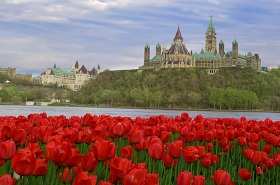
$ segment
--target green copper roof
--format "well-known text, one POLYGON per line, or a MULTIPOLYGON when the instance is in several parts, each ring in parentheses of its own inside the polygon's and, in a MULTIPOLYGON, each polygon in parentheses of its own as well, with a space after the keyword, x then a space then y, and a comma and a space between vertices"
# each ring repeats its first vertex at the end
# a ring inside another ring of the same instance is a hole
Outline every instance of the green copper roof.
POLYGON ((212 16, 210 16, 210 18, 209 25, 207 30, 210 31, 211 31, 215 29, 214 26, 212 16))
POLYGON ((162 46, 158 43, 156 47, 160 47, 162 46))
POLYGON ((156 56, 149 60, 151 61, 148 62, 159 62, 161 59, 161 55, 158 55, 156 56))
POLYGON ((235 40, 237 39, 234 39, 233 44, 237 44, 239 43, 235 40))
POLYGON ((220 44, 224 44, 222 39, 219 43, 220 44))
POLYGON ((247 58, 253 57, 252 52, 248 52, 247 54, 247 58))
POLYGON ((200 53, 202 53, 200 54, 204 53, 204 49, 202 48, 200 53))
POLYGON ((55 76, 56 75, 67 76, 71 77, 75 77, 75 76, 74 72, 68 71, 64 71, 59 68, 60 67, 54 67, 56 68, 52 68, 52 70, 55 76))
POLYGON ((149 48, 150 47, 149 44, 145 44, 147 45, 145 47, 149 48))
POLYGON ((198 54, 196 53, 191 56, 195 59, 202 59, 206 60, 215 59, 213 60, 217 59, 221 59, 221 58, 220 54, 216 53, 217 54, 213 53, 202 53, 198 54))

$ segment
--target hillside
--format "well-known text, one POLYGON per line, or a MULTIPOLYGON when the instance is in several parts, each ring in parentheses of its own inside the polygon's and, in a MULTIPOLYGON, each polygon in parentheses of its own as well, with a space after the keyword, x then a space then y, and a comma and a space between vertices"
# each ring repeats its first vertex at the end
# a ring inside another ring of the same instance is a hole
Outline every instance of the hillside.
POLYGON ((5 75, 1 74, 0 75, 0 104, 20 104, 25 105, 26 100, 27 101, 42 101, 44 102, 52 100, 54 98, 59 100, 63 100, 68 99, 68 95, 70 91, 70 90, 57 87, 53 85, 54 86, 45 86, 34 84, 31 82, 25 80, 17 79, 12 79, 5 75), (9 81, 8 83, 5 81, 9 81))
POLYGON ((128 106, 158 108, 189 108, 210 109, 214 108, 219 109, 242 110, 262 109, 268 111, 279 111, 280 105, 280 69, 276 69, 268 73, 261 73, 249 68, 220 68, 217 74, 209 75, 207 69, 201 68, 172 68, 174 69, 129 70, 111 71, 107 70, 103 72, 95 79, 93 79, 83 86, 81 90, 72 94, 72 101, 77 103, 90 104, 119 107, 120 106, 128 106))

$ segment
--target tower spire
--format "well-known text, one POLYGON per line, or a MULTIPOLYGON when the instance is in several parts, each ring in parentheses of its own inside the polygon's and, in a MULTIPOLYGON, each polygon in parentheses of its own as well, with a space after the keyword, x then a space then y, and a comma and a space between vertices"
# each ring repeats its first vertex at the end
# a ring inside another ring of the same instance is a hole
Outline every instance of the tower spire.
POLYGON ((209 25, 207 31, 211 31, 215 30, 213 22, 213 19, 211 15, 210 18, 209 25))
POLYGON ((178 28, 176 34, 174 38, 174 42, 178 40, 184 41, 183 40, 183 38, 181 34, 179 25, 178 23, 178 28))

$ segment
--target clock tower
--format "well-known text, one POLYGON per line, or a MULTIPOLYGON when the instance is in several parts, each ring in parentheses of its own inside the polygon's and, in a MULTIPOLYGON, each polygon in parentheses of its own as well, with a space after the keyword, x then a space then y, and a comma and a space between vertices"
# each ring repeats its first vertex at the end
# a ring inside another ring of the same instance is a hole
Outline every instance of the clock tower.
POLYGON ((206 33, 206 39, 205 52, 208 53, 217 53, 216 44, 216 34, 213 22, 212 16, 210 16, 209 26, 208 27, 206 33))

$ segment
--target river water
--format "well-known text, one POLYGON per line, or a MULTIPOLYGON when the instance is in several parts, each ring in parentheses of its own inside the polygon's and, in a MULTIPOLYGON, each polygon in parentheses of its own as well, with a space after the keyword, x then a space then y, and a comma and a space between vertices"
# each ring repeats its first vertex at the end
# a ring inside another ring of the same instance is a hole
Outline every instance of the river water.
POLYGON ((189 116, 193 118, 199 114, 206 118, 235 118, 239 119, 240 117, 245 116, 249 120, 253 119, 258 120, 265 120, 267 117, 274 121, 280 121, 280 113, 262 112, 240 112, 218 111, 197 111, 175 110, 166 110, 144 109, 134 109, 112 108, 104 108, 82 107, 68 107, 46 106, 24 106, 4 105, 0 105, 0 116, 21 116, 19 115, 27 116, 33 113, 41 113, 45 112, 49 116, 54 116, 65 115, 66 117, 77 116, 82 116, 88 113, 98 115, 104 114, 114 116, 126 116, 134 118, 138 116, 143 117, 147 117, 160 115, 164 115, 167 117, 173 117, 179 115, 183 112, 188 112, 189 116))

